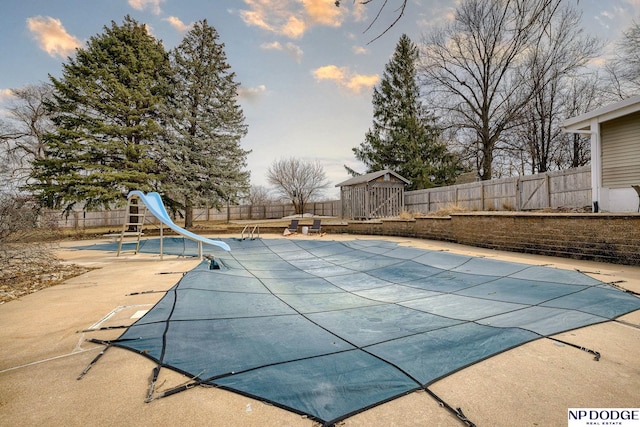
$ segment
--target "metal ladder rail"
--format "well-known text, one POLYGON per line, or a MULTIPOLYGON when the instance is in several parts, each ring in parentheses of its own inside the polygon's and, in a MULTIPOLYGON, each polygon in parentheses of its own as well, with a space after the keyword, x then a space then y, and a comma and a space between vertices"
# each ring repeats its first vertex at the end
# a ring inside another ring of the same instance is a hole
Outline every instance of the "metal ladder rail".
POLYGON ((256 228, 258 232, 258 234, 257 238, 259 239, 260 237, 260 232, 259 225, 255 224, 253 229, 251 233, 251 238, 253 241, 256 237, 255 236, 256 228))
POLYGON ((117 256, 118 256, 123 252, 122 247, 123 241, 129 227, 130 226, 136 226, 136 245, 132 252, 136 255, 138 252, 147 209, 145 205, 138 203, 138 198, 130 198, 128 201, 125 213, 126 217, 124 222, 119 241, 117 256), (132 205, 137 207, 137 212, 132 214, 131 210, 132 205), (131 222, 132 217, 136 217, 136 222, 131 222))
POLYGON ((257 225, 253 225, 253 229, 249 230, 250 226, 252 225, 246 225, 243 229, 241 233, 241 240, 245 239, 244 235, 246 231, 247 232, 248 238, 253 241, 256 237, 255 236, 256 228, 258 233, 258 238, 260 238, 260 234, 259 225, 255 224, 257 225))

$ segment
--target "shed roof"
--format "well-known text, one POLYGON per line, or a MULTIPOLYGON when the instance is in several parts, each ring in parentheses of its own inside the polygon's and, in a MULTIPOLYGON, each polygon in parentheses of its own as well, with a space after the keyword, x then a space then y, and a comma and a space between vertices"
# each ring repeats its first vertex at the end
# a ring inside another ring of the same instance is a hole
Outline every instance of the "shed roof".
POLYGON ((638 95, 597 109, 575 117, 565 120, 562 126, 565 132, 570 132, 580 130, 586 130, 590 128, 591 120, 596 118, 599 124, 600 123, 608 121, 640 111, 640 95, 638 95))
POLYGON ((386 174, 389 174, 394 176, 406 184, 410 184, 410 181, 393 171, 388 169, 378 171, 356 176, 340 183, 336 184, 336 187, 348 186, 355 185, 372 181, 386 174))

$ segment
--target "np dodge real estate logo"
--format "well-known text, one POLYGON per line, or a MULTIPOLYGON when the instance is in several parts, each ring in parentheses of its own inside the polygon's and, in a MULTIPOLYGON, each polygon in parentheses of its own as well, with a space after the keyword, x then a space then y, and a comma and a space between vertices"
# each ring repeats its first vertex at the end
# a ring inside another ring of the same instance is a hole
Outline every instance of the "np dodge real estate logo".
POLYGON ((640 408, 568 408, 568 427, 612 426, 633 427, 640 427, 640 408))

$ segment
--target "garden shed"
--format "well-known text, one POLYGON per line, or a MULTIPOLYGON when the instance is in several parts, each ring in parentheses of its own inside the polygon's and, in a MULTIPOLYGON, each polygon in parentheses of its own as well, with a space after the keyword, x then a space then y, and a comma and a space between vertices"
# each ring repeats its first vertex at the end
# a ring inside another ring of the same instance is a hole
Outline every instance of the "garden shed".
POLYGON ((368 219, 399 216, 404 208, 404 188, 410 181, 391 170, 387 169, 354 177, 335 186, 340 188, 340 193, 343 218, 358 219, 368 219))
POLYGON ((640 185, 640 96, 635 96, 567 120, 563 124, 563 130, 568 133, 590 134, 592 200, 594 212, 600 211, 611 212, 635 212, 639 210, 639 200, 640 194, 632 187, 640 185))

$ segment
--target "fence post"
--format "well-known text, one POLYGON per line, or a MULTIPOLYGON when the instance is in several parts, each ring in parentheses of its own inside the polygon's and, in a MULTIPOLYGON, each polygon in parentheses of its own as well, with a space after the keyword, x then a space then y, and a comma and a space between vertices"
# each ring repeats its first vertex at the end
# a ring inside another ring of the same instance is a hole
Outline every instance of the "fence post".
POLYGON ((516 179, 515 186, 515 190, 516 210, 519 211, 521 210, 521 176, 517 176, 516 179))
POLYGON ((549 172, 545 172, 545 183, 547 195, 547 207, 550 208, 551 208, 551 198, 550 181, 549 172))

